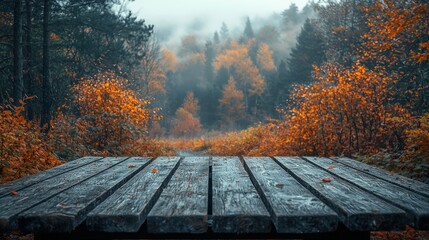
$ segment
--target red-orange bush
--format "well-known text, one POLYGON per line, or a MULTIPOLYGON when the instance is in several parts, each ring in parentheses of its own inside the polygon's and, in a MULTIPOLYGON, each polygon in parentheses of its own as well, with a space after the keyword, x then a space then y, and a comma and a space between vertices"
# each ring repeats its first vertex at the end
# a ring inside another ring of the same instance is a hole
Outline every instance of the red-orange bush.
POLYGON ((138 98, 135 92, 126 87, 127 83, 125 79, 119 77, 112 73, 106 72, 95 76, 91 78, 82 79, 79 83, 72 88, 73 98, 65 107, 69 111, 66 113, 60 111, 53 125, 52 130, 55 137, 56 148, 66 157, 74 157, 91 154, 96 155, 144 155, 151 156, 159 154, 159 149, 146 137, 149 124, 150 121, 159 119, 154 109, 149 109, 150 102, 146 100, 138 98))
POLYGON ((391 104, 390 99, 392 91, 390 86, 395 81, 381 69, 371 70, 358 63, 348 70, 332 64, 327 64, 320 68, 315 69, 316 82, 309 86, 301 86, 291 95, 296 105, 286 116, 286 127, 283 132, 282 145, 287 146, 291 149, 291 153, 299 155, 350 155, 354 153, 374 153, 380 149, 393 148, 403 148, 405 136, 403 132, 407 126, 407 120, 410 116, 406 109, 397 104, 391 104))
POLYGON ((47 144, 49 142, 37 124, 28 121, 24 118, 23 114, 25 110, 25 105, 24 101, 20 101, 20 105, 15 107, 10 104, 0 106, 0 183, 10 181, 28 175, 33 174, 39 171, 51 168, 61 163, 53 154, 53 150, 51 146, 47 144))

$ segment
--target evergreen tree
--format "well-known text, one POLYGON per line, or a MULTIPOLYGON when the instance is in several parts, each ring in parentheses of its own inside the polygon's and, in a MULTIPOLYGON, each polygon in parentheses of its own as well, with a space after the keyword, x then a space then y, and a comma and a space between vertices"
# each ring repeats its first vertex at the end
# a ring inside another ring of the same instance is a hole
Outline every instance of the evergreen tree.
POLYGON ((291 87, 291 83, 287 77, 287 68, 285 60, 281 60, 278 67, 278 80, 276 86, 277 87, 273 90, 276 91, 273 93, 275 97, 275 105, 283 105, 286 101, 288 99, 290 87, 291 87))
POLYGON ((229 34, 229 30, 225 22, 223 22, 220 30, 220 35, 221 39, 224 43, 229 41, 230 37, 229 34))
POLYGON ((296 6, 297 5, 293 3, 289 6, 290 7, 282 12, 283 24, 283 29, 287 29, 292 25, 296 25, 299 20, 299 16, 298 7, 296 6))
POLYGON ((311 21, 307 19, 297 39, 297 43, 295 47, 292 51, 288 60, 288 72, 287 76, 288 80, 292 83, 307 84, 311 82, 311 74, 313 65, 319 65, 325 58, 325 51, 324 53, 325 46, 322 35, 311 21))
POLYGON ((23 36, 23 32, 22 28, 23 24, 23 16, 22 18, 23 7, 22 0, 14 0, 14 7, 13 30, 13 70, 14 90, 13 97, 15 105, 19 105, 19 100, 23 99, 24 93, 23 70, 23 50, 22 52, 23 47, 22 42, 23 36))
POLYGON ((216 121, 214 116, 216 110, 217 100, 215 92, 215 82, 214 69, 213 65, 215 58, 215 49, 213 43, 207 40, 205 47, 205 74, 207 85, 206 89, 205 94, 201 99, 202 110, 201 113, 201 118, 205 125, 211 125, 216 121))
POLYGON ((255 37, 254 33, 249 17, 247 17, 247 22, 246 20, 245 28, 243 34, 243 40, 246 41, 247 41, 255 37))
POLYGON ((220 39, 219 35, 217 31, 216 30, 213 37, 213 41, 215 45, 220 44, 220 39))

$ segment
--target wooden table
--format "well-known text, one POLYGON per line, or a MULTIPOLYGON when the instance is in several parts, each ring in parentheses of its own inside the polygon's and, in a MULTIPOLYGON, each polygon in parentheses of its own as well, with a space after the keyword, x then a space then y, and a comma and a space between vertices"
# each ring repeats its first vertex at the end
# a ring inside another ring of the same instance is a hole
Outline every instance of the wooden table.
POLYGON ((18 229, 27 232, 35 232, 36 239, 96 238, 284 238, 369 239, 369 231, 380 230, 403 230, 407 224, 418 229, 429 230, 429 185, 387 172, 347 158, 281 157, 160 157, 153 160, 139 157, 85 157, 49 170, 12 182, 0 185, 0 232, 18 229))

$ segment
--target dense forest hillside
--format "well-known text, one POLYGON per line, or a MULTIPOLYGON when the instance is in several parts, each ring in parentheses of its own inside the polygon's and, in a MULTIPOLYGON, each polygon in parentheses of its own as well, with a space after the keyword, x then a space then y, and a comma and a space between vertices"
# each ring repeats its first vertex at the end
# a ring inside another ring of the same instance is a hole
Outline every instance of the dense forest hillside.
POLYGON ((395 171, 412 172, 417 177, 426 177, 429 164, 429 82, 428 78, 429 34, 429 7, 427 1, 368 1, 352 0, 311 2, 301 9, 294 4, 284 9, 273 9, 274 14, 264 17, 244 17, 240 28, 230 28, 227 22, 219 22, 209 35, 191 31, 166 42, 162 31, 157 32, 156 23, 147 23, 128 8, 127 1, 7 0, 0 3, 0 159, 1 181, 7 181, 86 155, 141 155, 154 156, 174 153, 179 149, 190 149, 211 154, 234 155, 339 155, 359 157, 373 156, 374 161, 395 171))
MULTIPOLYGON (((150 156, 191 154, 272 156, 276 155, 347 156, 429 183, 429 3, 425 0, 336 0, 312 1, 300 9, 295 3, 284 9, 272 9, 273 15, 243 17, 239 27, 220 21, 217 29, 204 29, 205 34, 193 30, 172 38, 164 29, 157 30, 157 22, 148 22, 131 7, 128 0, 2 0, 0 4, 0 183, 11 181, 87 155, 117 156, 150 156)), ((373 239, 423 239, 428 233, 408 230, 398 235, 373 234, 373 239)))

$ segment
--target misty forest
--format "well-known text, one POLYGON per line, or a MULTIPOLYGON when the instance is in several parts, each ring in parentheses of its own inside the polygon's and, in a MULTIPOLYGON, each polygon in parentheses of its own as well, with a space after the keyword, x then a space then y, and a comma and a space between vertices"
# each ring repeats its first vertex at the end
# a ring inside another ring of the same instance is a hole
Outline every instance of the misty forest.
POLYGON ((287 9, 273 9, 273 14, 258 18, 242 17, 241 28, 231 27, 228 22, 221 22, 206 35, 191 31, 165 43, 165 32, 157 31, 157 22, 148 22, 136 15, 125 0, 5 0, 0 2, 0 182, 7 182, 86 155, 121 156, 146 156, 175 155, 182 150, 196 154, 270 156, 278 155, 349 156, 424 181, 428 181, 429 163, 429 5, 426 0, 381 1, 375 0, 328 0, 308 3, 303 9, 292 3, 287 9))
POLYGON ((429 3, 425 0, 332 0, 310 1, 302 8, 293 3, 283 9, 274 9, 271 15, 242 17, 239 27, 221 19, 215 28, 205 30, 208 34, 190 29, 179 36, 168 36, 168 29, 157 29, 157 22, 150 22, 138 15, 127 0, 1 0, 0 5, 0 183, 12 181, 84 156, 166 156, 186 154, 196 155, 291 156, 346 156, 428 183, 429 178, 429 3))

